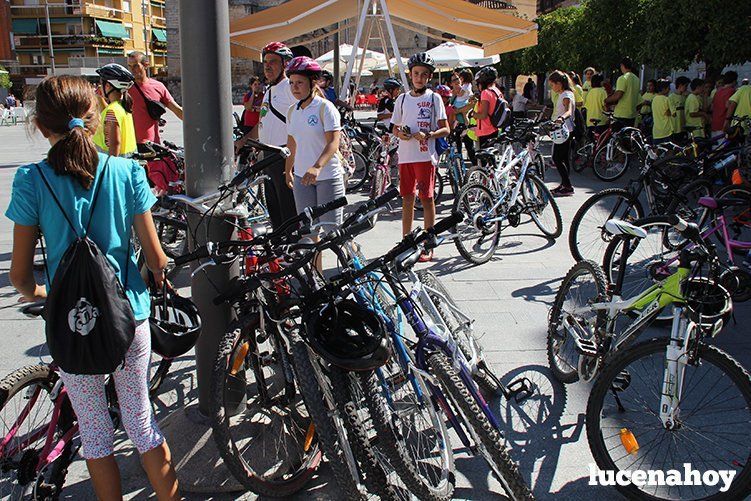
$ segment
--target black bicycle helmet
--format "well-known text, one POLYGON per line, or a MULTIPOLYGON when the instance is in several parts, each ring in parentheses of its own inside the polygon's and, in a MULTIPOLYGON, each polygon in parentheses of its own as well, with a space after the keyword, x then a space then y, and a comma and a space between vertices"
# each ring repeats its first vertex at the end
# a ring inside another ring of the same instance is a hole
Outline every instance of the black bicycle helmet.
POLYGON ((390 352, 386 332, 382 322, 376 313, 352 300, 345 299, 337 303, 328 303, 305 314, 303 318, 307 342, 314 351, 328 362, 347 371, 362 371, 373 370, 383 365, 389 360, 390 352))
POLYGON ((395 78, 391 77, 390 77, 383 81, 383 86, 387 91, 391 91, 398 88, 401 89, 402 85, 401 81, 395 78))
POLYGON ((498 72, 494 67, 490 66, 486 66, 479 70, 475 76, 475 80, 482 85, 487 85, 493 83, 497 80, 498 76, 498 72))
POLYGON ((730 294, 721 284, 704 277, 693 277, 684 282, 682 288, 683 295, 686 301, 686 310, 690 319, 706 331, 711 327, 713 333, 718 332, 726 322, 732 312, 732 302, 730 294))
POLYGON ((169 290, 152 297, 150 323, 152 350, 164 358, 176 358, 188 352, 195 344, 201 332, 201 319, 197 307, 190 299, 184 298, 169 290))
POLYGON ((330 71, 326 70, 322 70, 321 73, 321 78, 326 79, 332 80, 333 82, 333 75, 330 71))
POLYGON ((631 127, 625 127, 616 133, 616 147, 625 154, 634 154, 641 150, 641 134, 638 129, 631 127))
POLYGON ((411 71, 411 69, 416 66, 421 66, 429 68, 431 72, 435 70, 435 62, 432 57, 432 56, 425 52, 421 52, 411 56, 408 61, 408 67, 411 71))
POLYGON ((106 81, 116 88, 122 90, 127 90, 134 84, 134 77, 131 72, 120 64, 110 63, 96 70, 97 74, 101 77, 102 80, 106 81))

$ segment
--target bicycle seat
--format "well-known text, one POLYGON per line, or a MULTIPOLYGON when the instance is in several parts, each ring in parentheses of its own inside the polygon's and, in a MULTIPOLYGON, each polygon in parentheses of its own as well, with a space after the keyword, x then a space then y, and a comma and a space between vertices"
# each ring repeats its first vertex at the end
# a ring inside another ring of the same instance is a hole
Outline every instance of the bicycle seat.
POLYGON ((642 228, 622 220, 616 219, 610 219, 605 223, 605 228, 611 235, 626 235, 635 237, 641 239, 646 238, 647 232, 642 228))
POLYGON ((735 198, 729 197, 725 198, 702 197, 698 200, 698 204, 704 207, 711 209, 723 209, 727 207, 740 206, 749 205, 749 199, 735 198))
POLYGON ((590 119, 589 122, 596 126, 603 121, 599 119, 590 119))
POLYGON ((603 111, 602 114, 610 118, 612 118, 614 116, 614 112, 610 111, 603 111))
POLYGON ((28 317, 35 318, 41 316, 45 305, 45 301, 36 302, 27 304, 21 307, 21 312, 28 317))

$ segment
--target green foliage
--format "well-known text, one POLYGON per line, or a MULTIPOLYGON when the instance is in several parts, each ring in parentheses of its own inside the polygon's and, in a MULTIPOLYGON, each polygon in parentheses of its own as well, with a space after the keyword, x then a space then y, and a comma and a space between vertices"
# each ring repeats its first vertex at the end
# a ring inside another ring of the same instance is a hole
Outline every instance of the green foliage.
MULTIPOLYGON (((8 73, 4 73, 0 72, 0 88, 4 88, 8 89, 11 88, 12 84, 8 73)), ((4 68, 1 64, 0 66, 0 70, 5 71, 6 71, 5 66, 4 68)))
POLYGON ((557 69, 573 69, 580 72, 585 66, 593 66, 604 71, 616 71, 621 57, 630 56, 637 62, 665 69, 681 69, 698 60, 705 61, 710 67, 719 68, 731 64, 741 64, 751 59, 751 38, 748 34, 751 17, 751 1, 703 0, 681 4, 670 0, 584 0, 580 6, 561 8, 538 17, 538 45, 501 56, 501 69, 511 69, 505 74, 524 73, 542 73, 557 69))

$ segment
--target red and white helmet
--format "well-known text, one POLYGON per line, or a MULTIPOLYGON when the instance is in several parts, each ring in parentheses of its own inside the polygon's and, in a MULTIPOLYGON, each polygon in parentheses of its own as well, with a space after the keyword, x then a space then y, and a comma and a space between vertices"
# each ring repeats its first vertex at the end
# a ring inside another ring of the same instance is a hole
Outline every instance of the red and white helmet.
POLYGON ((312 77, 316 77, 320 76, 322 69, 319 63, 310 57, 304 56, 300 56, 292 59, 288 64, 286 68, 287 75, 300 74, 312 77))
POLYGON ((292 52, 284 43, 280 42, 271 42, 265 46, 262 50, 262 56, 265 56, 267 54, 274 54, 278 55, 285 61, 293 58, 292 52))
POLYGON ((444 97, 450 97, 452 92, 451 93, 451 89, 448 86, 444 85, 439 85, 435 87, 435 91, 439 96, 444 97))

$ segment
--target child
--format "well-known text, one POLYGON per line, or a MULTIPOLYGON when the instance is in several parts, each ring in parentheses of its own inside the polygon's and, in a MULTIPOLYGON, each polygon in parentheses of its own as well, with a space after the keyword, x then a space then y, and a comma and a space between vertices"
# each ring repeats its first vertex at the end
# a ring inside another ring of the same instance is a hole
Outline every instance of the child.
POLYGON ((133 84, 134 78, 130 71, 118 64, 110 63, 96 70, 100 77, 100 83, 102 95, 107 104, 101 114, 99 126, 93 140, 96 145, 103 151, 113 156, 121 156, 135 152, 137 148, 136 138, 132 112, 132 101, 127 91, 133 84))
POLYGON ((594 133, 602 130, 605 126, 605 117, 603 113, 605 109, 605 101, 607 94, 602 85, 604 78, 602 74, 598 73, 593 75, 590 81, 591 86, 585 97, 585 105, 587 121, 587 130, 589 138, 594 138, 594 133))
MULTIPOLYGON (((19 168, 15 175, 11 200, 5 215, 14 222, 10 281, 26 301, 40 301, 47 296, 47 287, 36 283, 33 271, 35 249, 40 231, 44 236, 47 247, 47 267, 52 278, 68 246, 88 228, 87 236, 96 243, 115 270, 129 300, 136 321, 135 334, 122 366, 112 373, 120 407, 120 418, 129 437, 141 455, 141 462, 158 500, 180 499, 175 471, 172 465, 170 451, 153 416, 147 383, 151 355, 150 312, 150 295, 139 272, 131 245, 131 235, 134 230, 147 266, 152 271, 157 286, 162 287, 168 259, 161 247, 150 210, 156 199, 149 189, 144 169, 134 161, 98 153, 92 139, 99 120, 95 95, 87 80, 72 76, 52 76, 45 79, 37 86, 34 123, 51 145, 45 159, 19 168), (96 207, 92 207, 95 192, 99 192, 96 207)), ((59 370, 78 422, 82 449, 97 499, 121 499, 120 473, 113 453, 114 430, 105 393, 105 375, 72 374, 59 370)))
POLYGON ((690 79, 684 76, 679 76, 675 82, 676 91, 669 95, 669 100, 671 112, 673 116, 673 141, 682 141, 685 137, 685 105, 687 90, 690 83, 690 79))
POLYGON ((652 135, 654 144, 659 144, 669 141, 673 133, 673 115, 671 111, 668 97, 668 93, 670 89, 670 83, 666 80, 659 80, 656 85, 656 94, 651 103, 653 124, 652 135))
MULTIPOLYGON (((449 135, 446 112, 442 100, 426 87, 436 66, 432 58, 428 53, 417 53, 407 61, 413 89, 396 100, 392 122, 396 136, 400 139, 398 152, 399 158, 400 193, 403 198, 402 229, 405 236, 411 232, 414 215, 415 191, 419 192, 419 196, 424 210, 424 228, 431 228, 435 221, 435 206, 433 196, 437 158, 434 139, 449 135)), ((432 261, 433 251, 425 251, 420 258, 421 262, 432 261)))
POLYGON ((709 114, 704 109, 703 97, 705 90, 705 83, 703 79, 697 78, 690 83, 691 92, 686 99, 685 105, 686 125, 696 129, 690 132, 695 137, 705 138, 705 132, 704 128, 706 123, 710 120, 709 114))

